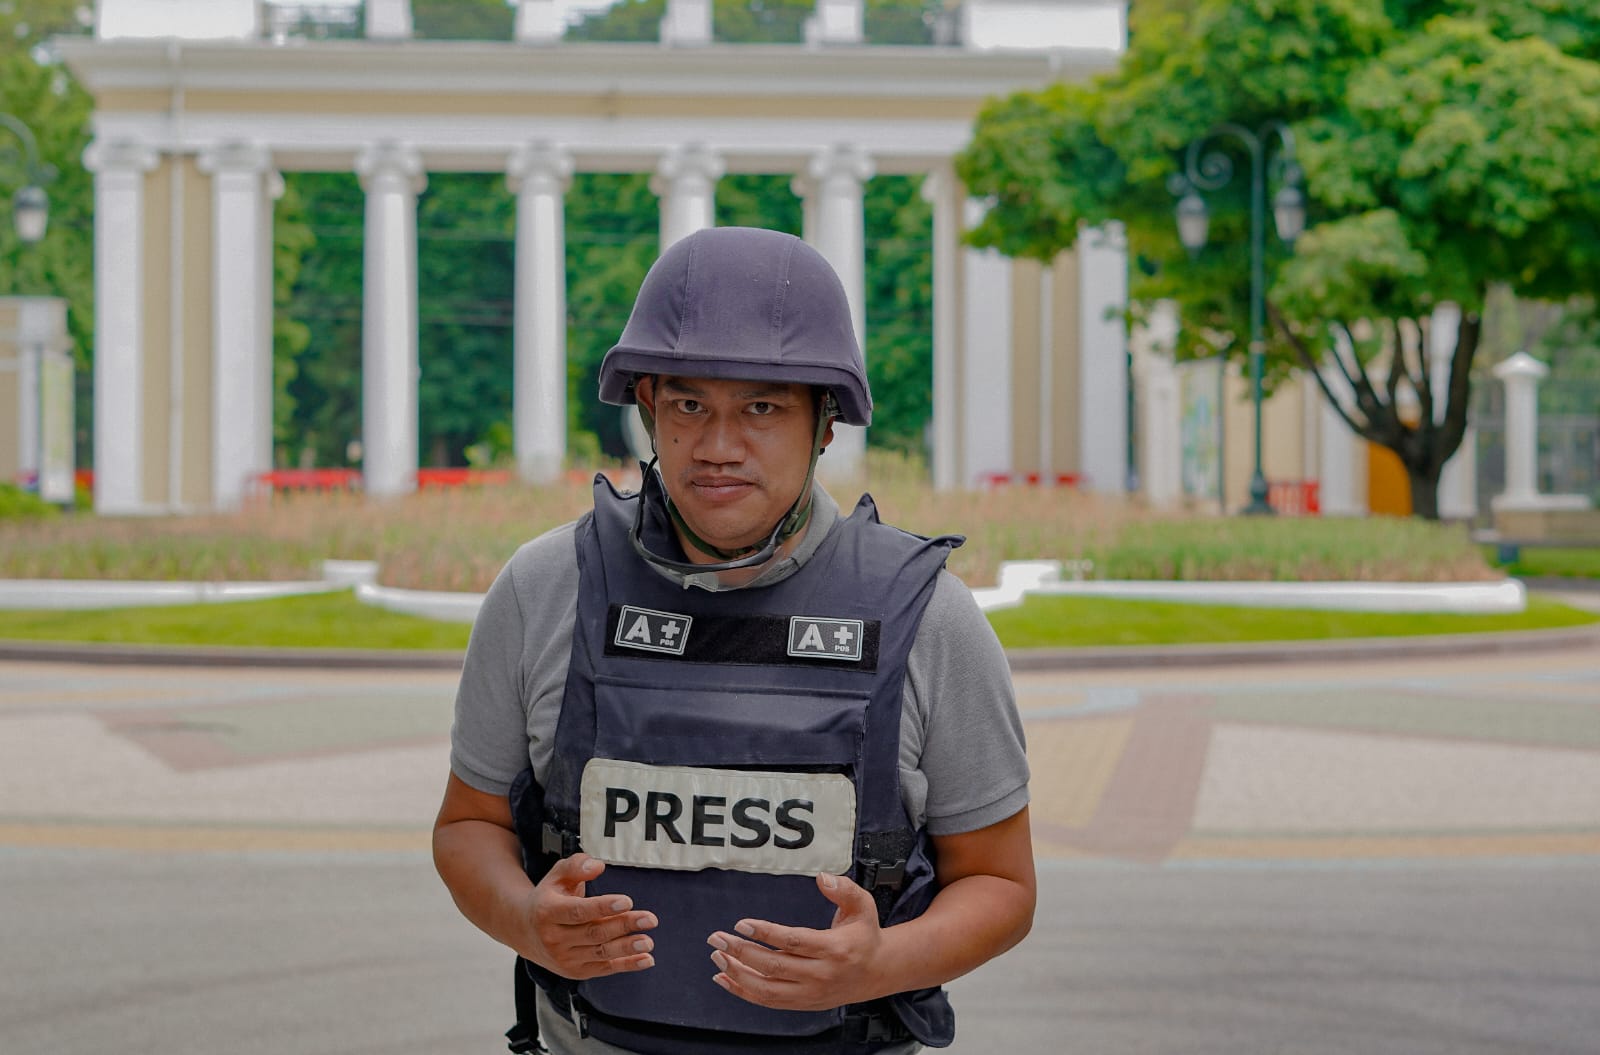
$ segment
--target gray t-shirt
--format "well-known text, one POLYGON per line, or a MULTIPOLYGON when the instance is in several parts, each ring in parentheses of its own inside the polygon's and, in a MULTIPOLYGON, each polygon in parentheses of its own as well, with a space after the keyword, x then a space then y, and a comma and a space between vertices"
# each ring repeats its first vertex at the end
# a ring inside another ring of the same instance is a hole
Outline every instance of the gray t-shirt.
MULTIPOLYGON (((948 572, 941 572, 909 656, 904 690, 899 763, 902 797, 912 822, 939 836, 978 830, 1014 815, 1028 803, 1028 772, 1021 721, 1016 708, 1007 661, 995 635, 965 585, 948 572)), ((550 763, 570 656, 579 583, 574 524, 564 525, 522 545, 491 585, 475 623, 456 700, 450 766, 457 777, 478 791, 505 795, 516 775, 530 765, 542 783, 550 763)), ((840 517, 836 503, 818 486, 811 524, 793 553, 767 569, 745 589, 756 589, 789 576, 809 559, 840 517)))

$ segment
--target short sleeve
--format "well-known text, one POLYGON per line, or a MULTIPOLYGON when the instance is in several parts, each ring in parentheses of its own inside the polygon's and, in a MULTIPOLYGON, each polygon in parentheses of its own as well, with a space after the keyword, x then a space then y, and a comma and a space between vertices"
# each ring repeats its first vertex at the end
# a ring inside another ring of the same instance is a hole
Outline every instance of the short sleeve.
POLYGON ((986 827, 1014 815, 1028 803, 1029 774, 1022 723, 1017 709, 1008 661, 995 633, 967 587, 950 572, 941 572, 909 656, 902 728, 902 780, 915 786, 921 809, 929 832, 936 835, 957 834, 986 827))

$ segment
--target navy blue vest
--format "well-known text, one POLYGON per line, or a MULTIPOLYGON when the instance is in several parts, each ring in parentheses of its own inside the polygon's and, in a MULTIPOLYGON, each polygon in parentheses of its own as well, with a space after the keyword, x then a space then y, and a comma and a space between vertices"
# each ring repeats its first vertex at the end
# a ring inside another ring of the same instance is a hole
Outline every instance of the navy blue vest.
MULTIPOLYGON (((773 586, 713 593, 674 584, 637 557, 628 536, 639 501, 648 501, 644 538, 653 552, 679 552, 658 499, 618 494, 602 477, 595 485, 595 512, 580 523, 577 535, 580 586, 569 672, 551 768, 544 786, 544 849, 576 850, 583 768, 594 757, 671 767, 843 774, 854 786, 856 808, 852 876, 873 893, 886 926, 921 914, 936 892, 929 839, 912 830, 900 796, 898 761, 905 663, 939 572, 958 538, 927 539, 881 524, 869 496, 837 523, 807 564, 773 586)), ((571 998, 596 1020, 595 1035, 641 1052, 697 1050, 868 1050, 911 1036, 937 1047, 953 1038, 953 1016, 941 989, 896 995, 883 1002, 902 1027, 889 1034, 876 1025, 862 1036, 849 1008, 820 1012, 779 1011, 747 1003, 714 985, 706 937, 747 917, 818 929, 829 927, 835 908, 817 891, 813 877, 711 867, 697 870, 609 865, 589 894, 624 893, 658 916, 653 969, 555 986, 557 1002, 571 998)), ((806 821, 767 812, 742 816, 710 815, 718 835, 804 840, 806 821)), ((651 834, 680 843, 693 825, 697 841, 704 830, 676 807, 651 834)))

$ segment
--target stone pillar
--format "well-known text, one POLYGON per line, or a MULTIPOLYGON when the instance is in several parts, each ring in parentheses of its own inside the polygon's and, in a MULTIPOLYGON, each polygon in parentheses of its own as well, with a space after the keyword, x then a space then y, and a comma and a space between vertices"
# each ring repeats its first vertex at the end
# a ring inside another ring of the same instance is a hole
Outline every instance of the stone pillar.
POLYGON ((564 196, 574 167, 568 154, 547 143, 533 143, 515 153, 508 167, 508 184, 517 197, 513 421, 515 454, 520 478, 530 483, 548 483, 560 478, 566 447, 566 321, 564 227, 564 196))
POLYGON ((806 20, 804 32, 806 42, 811 45, 826 44, 858 45, 864 42, 864 25, 863 0, 816 0, 815 13, 806 20))
MULTIPOLYGON (((1439 513, 1442 519, 1471 519, 1477 517, 1476 480, 1476 452, 1477 434, 1470 417, 1459 448, 1445 464, 1440 479, 1438 493, 1439 513)), ((1428 343, 1430 380, 1435 402, 1434 422, 1443 422, 1447 409, 1449 380, 1461 315, 1459 305, 1446 302, 1435 309, 1430 322, 1428 343)))
POLYGON ((380 499, 414 491, 418 456, 418 339, 416 237, 416 199, 427 183, 419 154, 410 147, 390 140, 369 146, 358 159, 357 170, 366 191, 363 324, 363 446, 364 486, 368 494, 380 499))
POLYGON ((664 45, 704 46, 712 43, 712 0, 667 0, 666 13, 660 24, 659 31, 660 42, 664 45))
POLYGON ((554 0, 520 0, 517 7, 514 36, 519 43, 557 43, 564 35, 565 23, 562 11, 554 0))
POLYGON ((251 479, 272 466, 272 404, 273 384, 271 283, 273 264, 271 156, 263 146, 250 143, 228 143, 205 151, 198 159, 199 168, 213 177, 213 324, 211 421, 212 439, 212 502, 217 508, 234 509, 248 493, 251 479))
POLYGON ((1128 292, 1126 238, 1120 224, 1112 223, 1103 228, 1081 230, 1077 245, 1079 272, 1080 379, 1079 390, 1080 465, 1087 489, 1102 493, 1123 493, 1128 475, 1128 418, 1127 343, 1124 319, 1128 292))
POLYGON ((1130 335, 1134 370, 1138 379, 1139 442, 1139 478, 1144 497, 1154 508, 1168 508, 1181 503, 1184 494, 1183 473, 1182 401, 1174 353, 1179 323, 1176 305, 1170 301, 1161 301, 1153 308, 1144 324, 1135 328, 1130 335))
POLYGON ((94 427, 95 467, 94 500, 97 512, 110 515, 140 512, 146 507, 143 492, 143 308, 144 194, 145 176, 159 164, 156 153, 139 142, 95 140, 85 152, 84 163, 95 176, 95 288, 94 427))
MULTIPOLYGON (((1011 422, 1012 400, 1012 268, 1009 260, 993 249, 962 249, 963 286, 960 337, 962 343, 960 433, 962 483, 968 487, 979 486, 985 473, 1011 473, 1014 463, 1011 422)), ((968 198, 964 206, 966 228, 972 228, 982 220, 986 208, 982 202, 968 198)))
POLYGON ((1524 352, 1519 352, 1494 367, 1492 373, 1505 384, 1505 454, 1506 490, 1493 503, 1496 509, 1542 508, 1537 480, 1537 451, 1538 423, 1537 390, 1539 382, 1549 374, 1548 366, 1524 352))
POLYGON ((960 423, 957 376, 959 337, 957 330, 957 269, 960 250, 962 189, 952 170, 946 167, 927 175, 922 186, 922 195, 932 206, 933 303, 932 426, 931 462, 933 484, 936 490, 952 490, 962 485, 958 443, 960 423))
MULTIPOLYGON (((854 145, 839 145, 814 156, 806 173, 815 192, 815 231, 812 243, 838 274, 848 299, 857 342, 866 355, 865 300, 865 251, 863 183, 873 175, 874 167, 870 159, 854 145)), ((826 456, 819 464, 819 472, 829 479, 844 479, 858 474, 864 466, 865 429, 836 422, 833 441, 826 456)))
POLYGON ((689 233, 715 225, 715 186, 726 169, 720 157, 701 144, 689 144, 663 157, 651 182, 651 189, 661 200, 660 253, 689 233))
POLYGON ((365 35, 371 39, 409 39, 414 35, 411 0, 366 0, 365 11, 365 35))

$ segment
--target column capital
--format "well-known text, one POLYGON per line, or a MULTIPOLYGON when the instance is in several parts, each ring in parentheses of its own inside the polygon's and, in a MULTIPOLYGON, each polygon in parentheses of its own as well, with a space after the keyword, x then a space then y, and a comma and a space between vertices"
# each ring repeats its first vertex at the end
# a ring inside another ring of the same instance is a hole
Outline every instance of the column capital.
POLYGON ((409 144, 393 140, 381 140, 370 144, 357 156, 355 170, 364 189, 370 191, 385 183, 392 184, 388 189, 404 189, 418 195, 425 189, 427 181, 420 153, 409 144))
POLYGON ((535 141, 518 148, 510 157, 507 164, 507 185, 514 194, 527 190, 536 193, 563 194, 569 186, 574 167, 570 153, 547 141, 535 141))
POLYGON ((701 143, 689 143, 663 156, 657 165, 657 175, 663 180, 673 183, 701 180, 713 185, 725 172, 725 165, 720 155, 701 143))
POLYGON ((96 174, 107 173, 120 173, 137 174, 153 170, 159 164, 159 155, 153 148, 137 140, 125 139, 108 140, 98 136, 84 151, 83 160, 85 167, 96 174))
POLYGON ((1549 367, 1524 351, 1519 351, 1492 368, 1491 372, 1494 377, 1508 383, 1525 378, 1535 381, 1541 380, 1549 375, 1549 367))
POLYGON ((215 143, 201 150, 197 157, 197 165, 200 171, 209 174, 229 174, 266 175, 272 168, 272 158, 270 150, 259 142, 237 141, 215 143))
POLYGON ((930 204, 938 202, 942 196, 953 190, 963 194, 966 188, 950 166, 946 165, 926 171, 920 190, 920 197, 930 204))
POLYGON ((875 172, 875 166, 871 159, 855 144, 841 143, 819 152, 811 158, 805 173, 824 190, 835 188, 838 184, 858 185, 871 178, 875 172))

